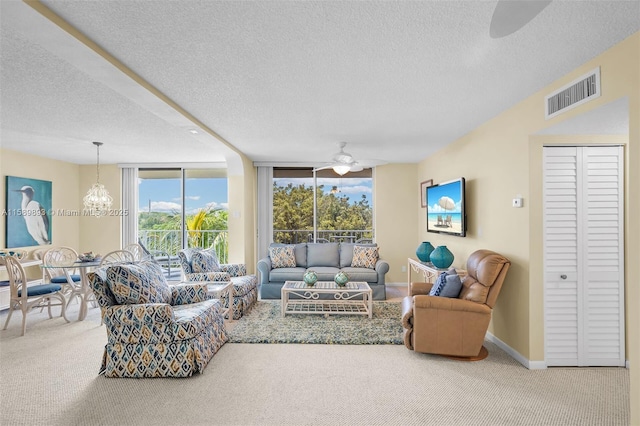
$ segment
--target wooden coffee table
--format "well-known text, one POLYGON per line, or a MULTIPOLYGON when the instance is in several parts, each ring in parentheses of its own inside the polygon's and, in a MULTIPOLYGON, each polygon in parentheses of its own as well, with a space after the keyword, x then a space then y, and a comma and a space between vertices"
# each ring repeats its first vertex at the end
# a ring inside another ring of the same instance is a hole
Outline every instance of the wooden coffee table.
POLYGON ((367 282, 349 282, 343 287, 338 286, 335 282, 323 281, 316 282, 312 287, 301 281, 286 281, 281 290, 281 310, 283 318, 288 314, 321 314, 327 317, 331 314, 340 315, 366 315, 372 319, 372 291, 367 282), (321 295, 330 294, 330 298, 321 299, 321 295), (297 295, 296 299, 291 299, 290 295, 297 295))

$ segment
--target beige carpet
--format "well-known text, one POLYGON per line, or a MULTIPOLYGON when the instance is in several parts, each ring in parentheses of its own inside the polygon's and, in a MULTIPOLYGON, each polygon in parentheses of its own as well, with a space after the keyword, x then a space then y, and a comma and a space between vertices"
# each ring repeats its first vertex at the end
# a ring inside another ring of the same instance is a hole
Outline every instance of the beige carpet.
MULTIPOLYGON (((435 356, 414 353, 398 345, 225 344, 211 362, 203 374, 186 379, 107 379, 97 374, 106 337, 104 327, 99 326, 98 309, 90 309, 87 320, 68 324, 61 319, 45 320, 46 314, 31 314, 26 336, 19 337, 20 314, 13 318, 8 330, 0 332, 0 424, 5 425, 311 425, 331 424, 354 425, 394 424, 418 425, 627 425, 629 421, 629 374, 621 368, 558 368, 534 371, 527 370, 494 345, 488 344, 490 355, 486 360, 473 363, 458 362, 435 356)), ((0 319, 2 326, 7 314, 1 314, 0 319)))

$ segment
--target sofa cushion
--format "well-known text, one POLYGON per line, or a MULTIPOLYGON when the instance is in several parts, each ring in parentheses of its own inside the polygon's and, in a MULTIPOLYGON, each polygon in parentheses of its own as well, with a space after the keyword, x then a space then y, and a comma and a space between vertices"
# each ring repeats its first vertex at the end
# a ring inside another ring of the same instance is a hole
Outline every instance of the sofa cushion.
POLYGON ((171 303, 171 291, 163 274, 160 266, 151 262, 145 262, 137 264, 121 264, 109 266, 106 271, 107 283, 117 303, 122 305, 131 304, 160 303, 171 303))
POLYGON ((318 281, 333 281, 335 276, 340 270, 339 268, 331 266, 318 266, 313 268, 313 270, 316 274, 318 281))
POLYGON ((217 256, 216 252, 212 250, 204 250, 193 253, 191 263, 193 273, 216 272, 221 271, 220 265, 217 256))
POLYGON ((460 292, 459 299, 472 301, 478 303, 486 303, 489 290, 489 287, 484 286, 484 285, 468 274, 462 282, 463 286, 460 292))
POLYGON ((195 337, 202 333, 205 328, 211 326, 215 315, 219 315, 220 301, 210 299, 205 301, 182 305, 175 306, 173 309, 174 319, 174 338, 183 340, 195 337))
POLYGON ((339 267, 339 243, 307 243, 307 267, 309 268, 319 266, 324 266, 339 267))
POLYGON ((362 281, 370 283, 377 283, 378 277, 377 272, 373 269, 368 268, 350 267, 340 269, 344 272, 349 276, 349 281, 362 281))
POLYGON ((351 266, 353 260, 354 248, 357 245, 363 247, 377 247, 377 243, 340 243, 340 267, 342 268, 351 266))
POLYGON ((287 246, 275 247, 269 247, 269 254, 272 264, 272 268, 292 268, 297 266, 294 251, 294 247, 291 245, 285 245, 287 246))
POLYGON ((105 266, 94 270, 94 271, 87 274, 89 285, 100 307, 105 308, 117 304, 116 300, 108 285, 107 276, 107 267, 105 266))
POLYGON ((257 288, 257 279, 255 275, 244 275, 246 276, 230 277, 233 284, 233 291, 232 293, 234 297, 243 296, 249 293, 257 288))
POLYGON ((365 247, 356 245, 353 249, 353 258, 351 266, 353 267, 374 269, 378 258, 378 247, 365 247))
MULTIPOLYGON (((293 244, 295 257, 296 266, 301 267, 307 267, 307 243, 300 243, 298 244, 293 244)), ((286 246, 289 244, 277 243, 271 243, 269 247, 281 247, 286 246)))
POLYGON ((301 281, 306 270, 305 268, 299 267, 293 268, 282 268, 272 269, 269 274, 269 281, 272 282, 297 281, 301 281))

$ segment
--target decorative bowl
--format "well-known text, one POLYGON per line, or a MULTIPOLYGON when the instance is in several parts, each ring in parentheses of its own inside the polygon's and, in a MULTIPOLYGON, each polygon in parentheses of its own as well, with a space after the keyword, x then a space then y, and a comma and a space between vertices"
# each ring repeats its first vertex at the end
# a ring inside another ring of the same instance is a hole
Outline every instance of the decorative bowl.
POLYGON ((78 256, 78 260, 81 262, 91 262, 96 261, 100 259, 100 255, 99 254, 95 254, 91 252, 86 252, 88 253, 83 253, 78 256))
POLYGON ((349 280, 349 276, 345 273, 341 271, 335 275, 334 280, 338 286, 342 287, 346 286, 346 285, 349 280))
POLYGON ((312 270, 308 270, 303 276, 303 281, 309 286, 314 286, 317 281, 317 274, 312 270))

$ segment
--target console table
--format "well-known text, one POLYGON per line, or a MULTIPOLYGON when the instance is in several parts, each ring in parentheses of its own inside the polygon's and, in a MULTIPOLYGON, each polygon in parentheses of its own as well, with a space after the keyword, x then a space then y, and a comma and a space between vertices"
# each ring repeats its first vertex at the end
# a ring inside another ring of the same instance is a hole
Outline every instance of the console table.
MULTIPOLYGON (((436 278, 443 272, 447 271, 450 268, 436 268, 433 264, 420 261, 412 258, 408 258, 408 265, 407 269, 408 279, 408 290, 410 290, 411 276, 412 271, 422 274, 423 282, 433 283, 436 278)), ((459 269, 455 268, 458 274, 463 279, 467 274, 466 270, 459 269)))

